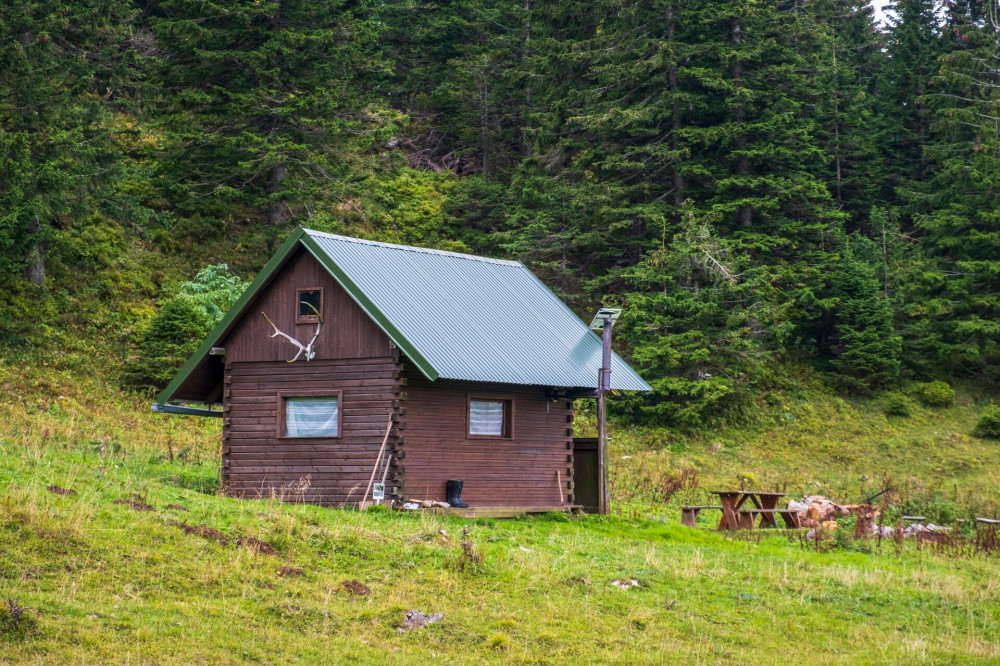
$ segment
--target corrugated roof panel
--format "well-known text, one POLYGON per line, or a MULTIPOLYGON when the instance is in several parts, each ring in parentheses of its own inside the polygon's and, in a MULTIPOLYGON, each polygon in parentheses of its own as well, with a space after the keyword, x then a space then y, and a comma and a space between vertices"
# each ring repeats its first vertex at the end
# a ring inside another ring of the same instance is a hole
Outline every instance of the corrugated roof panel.
MULTIPOLYGON (((596 387, 602 352, 600 339, 559 299, 520 262, 381 243, 305 230, 318 249, 352 282, 384 319, 391 323, 403 340, 395 340, 400 347, 412 346, 442 378, 462 380, 561 387, 596 387)), ((612 364, 611 387, 622 390, 650 390, 649 385, 615 354, 612 364)))

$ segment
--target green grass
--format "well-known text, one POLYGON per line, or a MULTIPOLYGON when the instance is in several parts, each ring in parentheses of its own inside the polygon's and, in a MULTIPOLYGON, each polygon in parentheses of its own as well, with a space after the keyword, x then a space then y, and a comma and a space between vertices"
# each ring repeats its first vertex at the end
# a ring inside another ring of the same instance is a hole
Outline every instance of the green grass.
POLYGON ((990 445, 967 435, 979 407, 967 394, 952 408, 887 421, 876 404, 850 402, 819 393, 773 408, 778 414, 752 429, 726 428, 710 435, 686 436, 666 430, 616 428, 612 459, 616 515, 607 518, 551 516, 471 522, 469 536, 482 562, 462 567, 461 529, 470 522, 412 513, 342 511, 266 500, 243 501, 217 496, 218 424, 207 420, 152 415, 146 402, 119 393, 96 373, 80 374, 57 359, 49 366, 0 366, 0 609, 11 599, 27 609, 29 621, 14 623, 0 610, 0 663, 554 663, 1000 663, 1000 568, 995 559, 943 557, 907 544, 898 556, 892 545, 820 552, 778 535, 750 543, 678 525, 676 505, 717 485, 733 485, 739 475, 754 475, 756 484, 788 483, 791 490, 820 486, 830 494, 855 491, 860 475, 892 475, 914 488, 910 501, 932 501, 934 489, 960 484, 959 497, 933 500, 960 509, 997 474, 990 445), (666 506, 656 502, 657 484, 685 466, 697 469, 699 486, 682 491, 666 506), (443 613, 443 621, 401 635, 395 628, 408 608, 443 613), (184 531, 179 524, 212 526, 228 537, 226 545, 184 531), (278 555, 257 554, 235 541, 240 536, 263 539, 278 555), (147 513, 113 501, 135 495, 155 508, 147 513), (350 579, 369 586, 370 596, 353 596, 341 588, 350 579), (609 584, 620 578, 636 578, 641 586, 623 592, 609 584), (46 490, 51 483, 78 491, 73 497, 46 490), (282 566, 302 569, 302 576, 280 575, 282 566), (948 470, 938 485, 935 466, 948 470))
MULTIPOLYGON (((894 490, 887 498, 900 513, 920 514, 946 524, 963 517, 1000 515, 997 481, 1000 477, 1000 442, 972 436, 977 420, 991 402, 989 396, 971 387, 960 391, 955 407, 933 408, 916 405, 910 417, 887 416, 883 411, 888 398, 846 400, 815 385, 800 393, 773 397, 760 407, 758 424, 726 427, 684 434, 664 428, 613 428, 610 471, 613 498, 641 514, 658 510, 671 484, 684 469, 695 471, 698 486, 677 491, 673 505, 711 502, 708 490, 745 486, 786 491, 793 495, 822 494, 844 503, 857 502, 889 486, 894 490)), ((587 414, 583 415, 581 431, 590 427, 587 414)))

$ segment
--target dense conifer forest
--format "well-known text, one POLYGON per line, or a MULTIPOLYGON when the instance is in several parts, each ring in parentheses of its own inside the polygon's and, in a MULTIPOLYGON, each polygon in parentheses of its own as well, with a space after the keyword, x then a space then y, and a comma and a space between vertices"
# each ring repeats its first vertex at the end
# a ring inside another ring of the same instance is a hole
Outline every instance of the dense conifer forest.
POLYGON ((879 18, 863 0, 655 0, 635 1, 358 0, 35 0, 0 5, 0 341, 8 349, 94 349, 133 391, 161 386, 294 225, 380 240, 515 258, 524 262, 584 317, 599 303, 625 308, 616 343, 656 391, 616 402, 621 418, 691 427, 739 416, 757 390, 793 383, 805 367, 844 394, 869 395, 917 380, 1000 381, 1000 17, 995 0, 903 0, 879 18))

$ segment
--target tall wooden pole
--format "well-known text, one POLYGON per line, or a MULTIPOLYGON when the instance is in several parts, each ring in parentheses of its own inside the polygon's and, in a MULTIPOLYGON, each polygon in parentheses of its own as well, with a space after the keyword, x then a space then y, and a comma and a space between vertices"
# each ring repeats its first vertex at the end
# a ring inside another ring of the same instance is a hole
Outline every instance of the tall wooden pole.
POLYGON ((597 400, 598 436, 598 459, 599 493, 598 504, 599 514, 606 515, 609 511, 609 494, 607 472, 607 443, 606 420, 606 395, 610 388, 611 343, 612 323, 610 316, 603 317, 602 338, 603 345, 602 354, 602 365, 599 376, 597 400))

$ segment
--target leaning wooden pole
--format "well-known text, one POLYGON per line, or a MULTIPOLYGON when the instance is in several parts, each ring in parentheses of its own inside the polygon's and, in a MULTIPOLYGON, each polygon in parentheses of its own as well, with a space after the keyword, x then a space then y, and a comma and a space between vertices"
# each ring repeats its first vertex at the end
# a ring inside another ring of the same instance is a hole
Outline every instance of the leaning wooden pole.
POLYGON ((606 515, 610 509, 607 469, 606 395, 610 389, 611 342, 612 322, 610 316, 605 316, 602 329, 602 365, 599 376, 597 401, 598 437, 598 466, 599 488, 598 506, 599 514, 606 515))
POLYGON ((359 509, 364 510, 372 503, 367 499, 371 491, 374 479, 382 461, 384 451, 390 435, 393 423, 392 413, 389 414, 389 420, 386 432, 375 462, 370 479, 366 488, 365 494, 359 504, 359 509))

